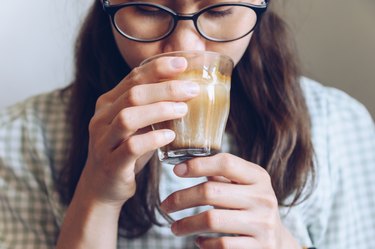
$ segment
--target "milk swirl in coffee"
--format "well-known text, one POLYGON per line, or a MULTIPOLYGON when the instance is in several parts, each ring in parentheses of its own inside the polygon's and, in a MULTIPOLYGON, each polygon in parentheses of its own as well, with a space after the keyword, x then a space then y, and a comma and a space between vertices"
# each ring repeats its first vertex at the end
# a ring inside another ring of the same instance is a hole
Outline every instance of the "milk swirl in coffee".
POLYGON ((221 143, 229 112, 230 84, 230 76, 223 75, 219 72, 214 70, 208 71, 204 69, 199 70, 197 69, 185 72, 178 78, 182 80, 190 80, 199 84, 200 88, 200 95, 187 102, 188 108, 188 112, 186 116, 181 119, 173 120, 164 122, 154 125, 154 129, 170 129, 175 131, 176 137, 172 143, 160 149, 159 153, 162 153, 161 158, 165 158, 164 162, 177 163, 196 156, 205 156, 214 154, 220 151, 221 143))
POLYGON ((158 156, 160 160, 172 164, 176 164, 194 157, 214 155, 220 151, 222 139, 229 113, 231 76, 234 64, 233 60, 228 56, 219 53, 208 51, 175 51, 154 56, 147 59, 141 63, 141 65, 164 56, 173 57, 184 57, 187 62, 187 67, 184 72, 173 78, 174 80, 192 81, 197 83, 200 87, 200 94, 187 102, 188 108, 188 112, 183 118, 175 120, 171 120, 151 125, 154 130, 163 129, 169 129, 174 131, 176 135, 175 140, 169 144, 163 147, 158 149, 158 156))

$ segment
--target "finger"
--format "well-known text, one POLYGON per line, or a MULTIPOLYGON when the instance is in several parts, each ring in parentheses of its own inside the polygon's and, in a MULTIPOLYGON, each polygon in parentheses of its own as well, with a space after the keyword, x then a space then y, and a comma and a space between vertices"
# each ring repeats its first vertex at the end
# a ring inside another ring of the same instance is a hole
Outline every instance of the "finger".
POLYGON ((137 159, 146 154, 170 143, 175 139, 175 133, 170 130, 165 129, 159 130, 151 131, 147 133, 138 135, 131 136, 128 140, 124 141, 121 145, 112 152, 112 159, 117 162, 117 165, 124 165, 130 162, 135 162, 137 159))
POLYGON ((135 68, 114 88, 109 92, 105 96, 113 101, 120 97, 123 93, 132 88, 133 86, 142 84, 155 83, 163 80, 170 79, 175 77, 182 72, 187 68, 187 62, 185 58, 181 57, 161 57, 143 65, 135 68))
POLYGON ((173 223, 171 228, 173 233, 178 236, 184 236, 205 233, 216 233, 233 234, 254 236, 260 231, 266 231, 270 230, 267 223, 262 221, 263 217, 255 217, 246 211, 234 210, 228 210, 212 209, 202 213, 184 218, 173 223))
POLYGON ((197 246, 201 249, 227 249, 231 248, 242 249, 258 249, 262 248, 259 242, 252 237, 241 236, 233 237, 226 236, 224 237, 215 238, 209 237, 198 237, 195 242, 196 246, 197 246))
POLYGON ((259 166, 255 164, 251 163, 233 155, 226 153, 221 153, 214 156, 208 157, 201 157, 189 160, 181 164, 175 166, 174 171, 178 176, 183 177, 221 176, 226 178, 236 183, 243 184, 254 184, 258 182, 270 182, 270 177, 266 170, 259 166))
POLYGON ((110 125, 110 129, 108 130, 108 134, 106 135, 107 141, 110 145, 113 150, 123 141, 140 129, 163 121, 177 119, 182 117, 187 114, 188 109, 187 104, 182 102, 178 103, 172 102, 160 102, 154 104, 143 106, 127 108, 121 111, 114 119, 110 125))
POLYGON ((231 183, 233 181, 231 181, 225 177, 221 176, 210 176, 206 178, 210 181, 221 182, 227 183, 231 183))
POLYGON ((119 101, 118 105, 123 106, 133 106, 144 105, 162 101, 186 101, 198 95, 200 91, 200 87, 197 82, 189 81, 172 80, 163 82, 160 83, 139 85, 135 86, 125 93, 116 101, 115 106, 119 101))
POLYGON ((208 205, 222 208, 233 209, 249 209, 255 205, 265 206, 261 201, 266 202, 266 199, 262 200, 261 196, 254 196, 259 191, 255 191, 247 185, 241 185, 208 181, 189 188, 177 191, 167 197, 161 204, 161 209, 166 212, 170 213, 189 208, 197 206, 201 206, 208 205))
POLYGON ((184 102, 198 95, 200 91, 200 88, 198 84, 190 81, 180 81, 174 80, 160 83, 152 84, 147 84, 139 85, 135 86, 128 91, 121 95, 113 104, 109 112, 107 110, 107 123, 111 122, 116 115, 122 110, 127 107, 147 105, 153 103, 167 101, 184 102))

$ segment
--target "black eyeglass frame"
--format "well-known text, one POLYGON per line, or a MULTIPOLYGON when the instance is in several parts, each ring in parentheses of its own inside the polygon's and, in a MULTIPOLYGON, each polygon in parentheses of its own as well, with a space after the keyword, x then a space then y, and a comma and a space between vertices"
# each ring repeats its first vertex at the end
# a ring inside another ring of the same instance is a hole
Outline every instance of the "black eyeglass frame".
POLYGON ((111 5, 108 0, 101 0, 103 6, 103 10, 109 15, 112 23, 116 30, 123 36, 131 40, 139 42, 154 42, 162 40, 172 34, 180 20, 192 20, 194 24, 195 28, 201 36, 210 41, 219 42, 229 42, 233 41, 238 40, 246 36, 252 32, 258 24, 260 20, 262 15, 266 10, 268 6, 268 1, 264 1, 261 5, 256 5, 248 3, 238 2, 229 2, 221 3, 210 5, 194 13, 188 14, 179 14, 167 7, 162 5, 152 3, 138 2, 134 2, 111 5), (197 21, 200 15, 209 10, 217 7, 221 7, 224 6, 240 6, 247 7, 251 9, 256 13, 257 19, 255 24, 253 28, 249 31, 243 35, 237 38, 228 40, 216 39, 209 37, 202 32, 199 28, 197 21), (148 7, 153 7, 158 8, 170 14, 173 18, 173 24, 167 32, 163 35, 157 38, 153 39, 142 39, 130 36, 122 31, 117 25, 115 21, 115 16, 116 12, 125 7, 132 6, 136 5, 140 5, 148 7))

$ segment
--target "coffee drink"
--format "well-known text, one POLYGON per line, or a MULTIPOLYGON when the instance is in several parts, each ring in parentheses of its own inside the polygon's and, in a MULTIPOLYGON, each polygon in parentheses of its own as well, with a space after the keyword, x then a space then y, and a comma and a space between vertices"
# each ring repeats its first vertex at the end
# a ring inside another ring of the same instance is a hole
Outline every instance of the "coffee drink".
POLYGON ((170 129, 176 132, 176 136, 175 140, 164 148, 161 148, 162 158, 168 158, 167 162, 175 163, 197 156, 205 156, 214 154, 220 151, 222 138, 229 112, 230 81, 230 77, 224 76, 219 73, 213 75, 207 74, 203 76, 201 72, 186 72, 180 79, 189 79, 199 84, 200 88, 200 95, 187 102, 188 107, 188 111, 187 115, 180 119, 168 121, 154 125, 155 129, 170 129))
POLYGON ((177 52, 166 54, 169 56, 184 56, 188 62, 188 68, 176 78, 180 80, 187 80, 195 82, 200 86, 200 94, 187 102, 188 108, 188 113, 183 118, 159 123, 153 125, 153 129, 171 129, 176 133, 176 137, 174 141, 158 150, 159 159, 168 163, 175 164, 194 157, 212 155, 220 151, 222 139, 229 113, 231 74, 233 66, 233 62, 230 58, 217 53, 200 51, 190 51, 186 52, 177 52))

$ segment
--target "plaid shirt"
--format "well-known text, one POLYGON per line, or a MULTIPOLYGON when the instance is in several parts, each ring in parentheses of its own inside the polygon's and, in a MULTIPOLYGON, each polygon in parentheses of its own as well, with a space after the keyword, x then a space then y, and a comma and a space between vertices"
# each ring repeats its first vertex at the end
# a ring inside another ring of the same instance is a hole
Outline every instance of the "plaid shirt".
MULTIPOLYGON (((301 83, 304 91, 312 122, 312 137, 316 154, 317 182, 315 190, 307 200, 290 209, 279 208, 284 224, 303 246, 315 246, 320 249, 335 249, 344 248, 367 249, 375 248, 375 129, 373 120, 363 106, 341 91, 323 86, 303 77, 301 83)), ((60 91, 50 93, 37 96, 0 112, 0 249, 11 248, 23 249, 34 248, 54 248, 66 208, 61 202, 55 183, 65 159, 71 136, 66 121, 66 111, 69 95, 60 91)), ((173 248, 194 248, 194 237, 175 237, 168 227, 154 227, 141 238, 130 240, 119 237, 118 248, 158 248, 162 249, 173 248)), ((166 165, 163 169, 160 192, 162 199, 175 190, 187 187, 202 181, 204 179, 178 179, 172 172, 172 167, 166 165)), ((174 213, 176 219, 202 211, 205 207, 198 207, 174 213)))

